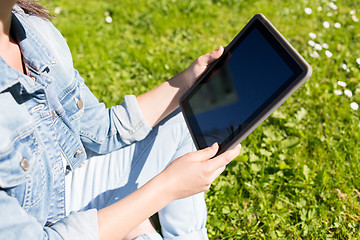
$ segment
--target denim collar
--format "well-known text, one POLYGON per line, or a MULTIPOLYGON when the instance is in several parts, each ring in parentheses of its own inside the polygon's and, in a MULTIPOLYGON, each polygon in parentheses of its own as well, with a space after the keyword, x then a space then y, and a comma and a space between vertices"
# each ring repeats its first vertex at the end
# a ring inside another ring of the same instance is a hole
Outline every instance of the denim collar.
MULTIPOLYGON (((37 30, 26 21, 31 21, 26 13, 19 7, 16 4, 13 9, 11 28, 11 30, 15 39, 19 44, 25 64, 29 69, 39 75, 46 75, 49 71, 49 67, 54 65, 56 63, 54 57, 50 53, 45 43, 36 33, 37 30)), ((19 82, 23 85, 28 92, 34 92, 40 88, 37 84, 31 84, 31 80, 27 79, 24 75, 13 69, 0 57, 0 69, 1 74, 0 91, 1 92, 19 82)))

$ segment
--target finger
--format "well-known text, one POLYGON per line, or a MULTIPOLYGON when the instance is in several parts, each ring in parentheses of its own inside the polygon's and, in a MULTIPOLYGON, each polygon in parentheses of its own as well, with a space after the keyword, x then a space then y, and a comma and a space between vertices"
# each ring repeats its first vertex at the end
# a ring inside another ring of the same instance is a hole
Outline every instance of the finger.
POLYGON ((210 178, 211 183, 212 182, 225 170, 225 166, 224 166, 222 167, 221 167, 214 172, 213 173, 210 178))
POLYGON ((193 153, 195 155, 194 157, 199 160, 207 160, 215 156, 218 151, 219 147, 218 143, 214 143, 211 147, 206 148, 193 153))
POLYGON ((217 59, 223 54, 224 50, 223 46, 219 46, 219 48, 215 51, 211 52, 211 56, 213 58, 209 60, 212 61, 213 61, 217 59))
POLYGON ((239 143, 236 147, 223 153, 220 155, 208 161, 209 165, 209 169, 213 170, 211 171, 216 171, 216 170, 221 168, 225 166, 229 163, 236 157, 240 154, 241 146, 239 143))
POLYGON ((224 49, 221 45, 218 49, 210 53, 208 53, 199 57, 198 60, 198 64, 202 66, 206 66, 213 62, 213 61, 217 59, 223 54, 224 49))

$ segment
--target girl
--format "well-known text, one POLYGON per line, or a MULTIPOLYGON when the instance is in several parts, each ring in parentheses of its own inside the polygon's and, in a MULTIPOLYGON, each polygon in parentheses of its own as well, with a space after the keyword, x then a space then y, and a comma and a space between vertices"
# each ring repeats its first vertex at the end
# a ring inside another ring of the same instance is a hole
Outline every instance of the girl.
POLYGON ((177 108, 180 97, 188 90, 208 65, 222 54, 223 48, 200 57, 184 71, 150 91, 137 97, 130 95, 125 97, 123 104, 107 109, 95 97, 86 86, 83 79, 73 67, 71 55, 64 39, 47 19, 50 15, 40 6, 28 0, 0 0, 0 213, 0 238, 9 239, 177 239, 207 239, 205 224, 206 220, 206 210, 203 193, 231 160, 239 154, 240 146, 214 158, 218 148, 217 144, 200 151, 195 150, 183 119, 177 108), (157 211, 159 215, 162 236, 156 232, 149 219, 157 211))

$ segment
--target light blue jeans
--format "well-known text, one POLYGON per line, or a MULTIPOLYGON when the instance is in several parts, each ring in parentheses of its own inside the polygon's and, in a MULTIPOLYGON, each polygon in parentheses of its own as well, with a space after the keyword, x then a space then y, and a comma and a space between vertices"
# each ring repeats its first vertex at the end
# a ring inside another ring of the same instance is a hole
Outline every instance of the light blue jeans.
MULTIPOLYGON (((75 211, 84 210, 92 208, 101 209, 118 201, 136 190, 159 173, 173 160, 187 153, 196 150, 181 113, 177 109, 154 128, 144 140, 138 142, 106 155, 97 156, 93 155, 81 166, 74 171, 66 176, 66 203, 67 215, 71 211, 75 211)), ((159 234, 148 234, 138 237, 137 239, 187 239, 191 240, 202 239, 208 239, 205 225, 207 215, 204 194, 202 193, 183 199, 177 200, 170 203, 158 213, 161 226, 162 236, 159 234)))

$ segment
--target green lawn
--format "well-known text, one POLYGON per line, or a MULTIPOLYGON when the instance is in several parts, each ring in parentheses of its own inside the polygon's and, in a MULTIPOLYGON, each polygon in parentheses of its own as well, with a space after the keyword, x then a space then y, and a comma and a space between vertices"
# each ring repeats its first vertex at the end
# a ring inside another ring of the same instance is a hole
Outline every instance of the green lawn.
POLYGON ((175 0, 77 0, 53 0, 46 4, 52 13, 61 10, 53 22, 63 34, 72 50, 75 66, 80 72, 95 95, 108 106, 121 103, 124 94, 141 94, 184 69, 198 56, 215 49, 220 45, 227 45, 255 13, 261 12, 273 23, 313 67, 313 76, 267 120, 242 142, 242 153, 215 182, 206 195, 208 207, 208 231, 211 239, 360 239, 360 177, 359 143, 360 139, 359 110, 353 110, 360 101, 360 2, 356 0, 311 0, 211 0, 187 1, 175 0))

